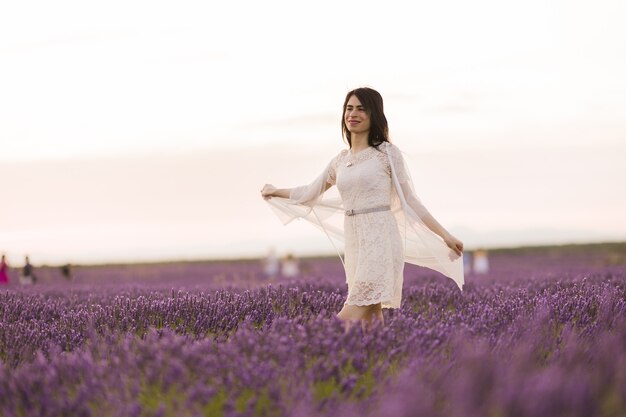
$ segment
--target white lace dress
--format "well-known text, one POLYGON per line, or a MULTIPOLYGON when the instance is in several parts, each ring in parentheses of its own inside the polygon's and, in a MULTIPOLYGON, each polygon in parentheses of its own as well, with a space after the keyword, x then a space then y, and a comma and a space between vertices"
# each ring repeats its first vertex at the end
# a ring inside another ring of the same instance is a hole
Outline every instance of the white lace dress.
MULTIPOLYGON (((384 210, 345 216, 344 222, 345 244, 345 269, 348 286, 348 296, 345 304, 361 306, 381 303, 383 308, 398 308, 400 304, 403 280, 404 258, 402 241, 395 218, 390 210, 384 210)), ((392 189, 391 171, 386 153, 373 147, 369 147, 356 153, 346 150, 342 151, 331 163, 327 182, 332 185, 336 184, 345 209, 363 210, 391 205, 392 189)))
POLYGON ((401 299, 404 261, 437 271, 450 278, 462 289, 464 281, 462 256, 456 255, 443 240, 428 228, 421 219, 430 214, 416 194, 407 168, 399 148, 389 143, 383 143, 377 148, 370 147, 356 153, 344 150, 334 157, 323 172, 310 184, 292 188, 289 198, 270 198, 267 202, 285 225, 295 219, 303 219, 322 229, 330 239, 344 242, 345 268, 348 293, 346 305, 368 305, 380 303, 385 308, 399 308, 401 299), (391 210, 377 211, 344 216, 346 210, 366 210, 390 205, 391 210), (326 191, 329 185, 335 185, 340 197, 336 198, 326 191))

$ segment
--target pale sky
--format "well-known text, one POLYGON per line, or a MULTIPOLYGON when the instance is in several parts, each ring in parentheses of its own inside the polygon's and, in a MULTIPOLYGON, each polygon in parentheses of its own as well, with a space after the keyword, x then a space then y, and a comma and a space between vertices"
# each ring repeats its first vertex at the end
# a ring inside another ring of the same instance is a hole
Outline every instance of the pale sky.
POLYGON ((0 179, 4 195, 0 219, 0 250, 17 264, 27 252, 37 262, 93 262, 261 255, 271 246, 301 254, 334 251, 317 230, 303 223, 283 227, 257 194, 265 181, 287 187, 309 182, 343 146, 339 127, 343 98, 350 89, 367 84, 382 92, 393 141, 406 153, 420 196, 438 219, 470 247, 626 239, 626 167, 626 5, 625 1, 447 1, 431 2, 318 2, 307 4, 284 1, 182 2, 133 1, 15 2, 0 5, 0 179))

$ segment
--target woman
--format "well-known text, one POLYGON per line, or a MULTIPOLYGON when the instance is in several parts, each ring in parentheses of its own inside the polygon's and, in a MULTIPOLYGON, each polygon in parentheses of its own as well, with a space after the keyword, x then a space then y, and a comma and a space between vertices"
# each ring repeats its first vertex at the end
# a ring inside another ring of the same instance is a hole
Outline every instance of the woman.
POLYGON ((319 226, 328 234, 345 241, 345 260, 344 265, 348 287, 348 297, 337 317, 348 323, 359 320, 365 328, 375 319, 383 321, 382 308, 400 308, 404 261, 434 269, 454 279, 461 288, 463 284, 462 243, 437 222, 416 196, 400 150, 389 142, 388 125, 384 114, 382 96, 371 88, 359 88, 347 93, 343 107, 342 132, 349 146, 335 157, 320 176, 309 185, 288 189, 279 189, 267 183, 260 192, 286 224, 294 218, 304 218, 319 226), (323 194, 335 184, 342 198, 336 200, 324 199, 323 194), (337 222, 337 215, 342 216, 341 221, 337 222))

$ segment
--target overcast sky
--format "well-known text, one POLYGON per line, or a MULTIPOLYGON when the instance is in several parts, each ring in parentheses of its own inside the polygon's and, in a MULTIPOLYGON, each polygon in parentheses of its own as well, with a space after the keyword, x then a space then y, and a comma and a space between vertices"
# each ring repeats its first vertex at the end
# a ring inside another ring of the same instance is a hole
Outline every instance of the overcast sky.
POLYGON ((286 1, 176 2, 140 1, 6 2, 0 6, 0 170, 4 200, 0 218, 0 249, 18 263, 25 252, 42 262, 193 258, 263 254, 272 245, 284 251, 333 251, 318 231, 298 224, 283 228, 257 195, 265 181, 291 187, 310 180, 342 147, 339 127, 341 107, 346 91, 366 84, 382 92, 393 140, 407 155, 421 196, 437 218, 470 246, 614 239, 626 239, 626 196, 624 192, 626 139, 626 3, 622 1, 449 1, 427 2, 380 1, 302 3, 286 1))

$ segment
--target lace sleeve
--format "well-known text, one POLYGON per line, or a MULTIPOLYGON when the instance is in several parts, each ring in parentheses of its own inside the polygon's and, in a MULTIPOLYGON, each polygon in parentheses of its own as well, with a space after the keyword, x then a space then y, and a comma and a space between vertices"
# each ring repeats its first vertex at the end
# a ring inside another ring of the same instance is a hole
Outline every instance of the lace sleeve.
POLYGON ((326 183, 332 186, 336 184, 336 179, 337 161, 340 155, 337 155, 329 164, 327 168, 327 170, 326 183))
POLYGON ((393 170, 400 184, 410 181, 410 176, 403 157, 401 152, 398 147, 388 142, 387 148, 387 152, 389 153, 391 164, 393 166, 393 170))
POLYGON ((393 185, 399 188, 398 193, 413 211, 421 218, 430 213, 418 197, 413 188, 411 178, 404 159, 400 150, 394 145, 389 143, 386 145, 393 177, 398 183, 393 185))
POLYGON ((319 198, 327 189, 336 184, 336 171, 338 159, 343 155, 344 151, 342 151, 330 161, 323 172, 311 183, 307 185, 296 187, 291 189, 289 198, 301 204, 309 205, 313 205, 317 202, 319 198))

